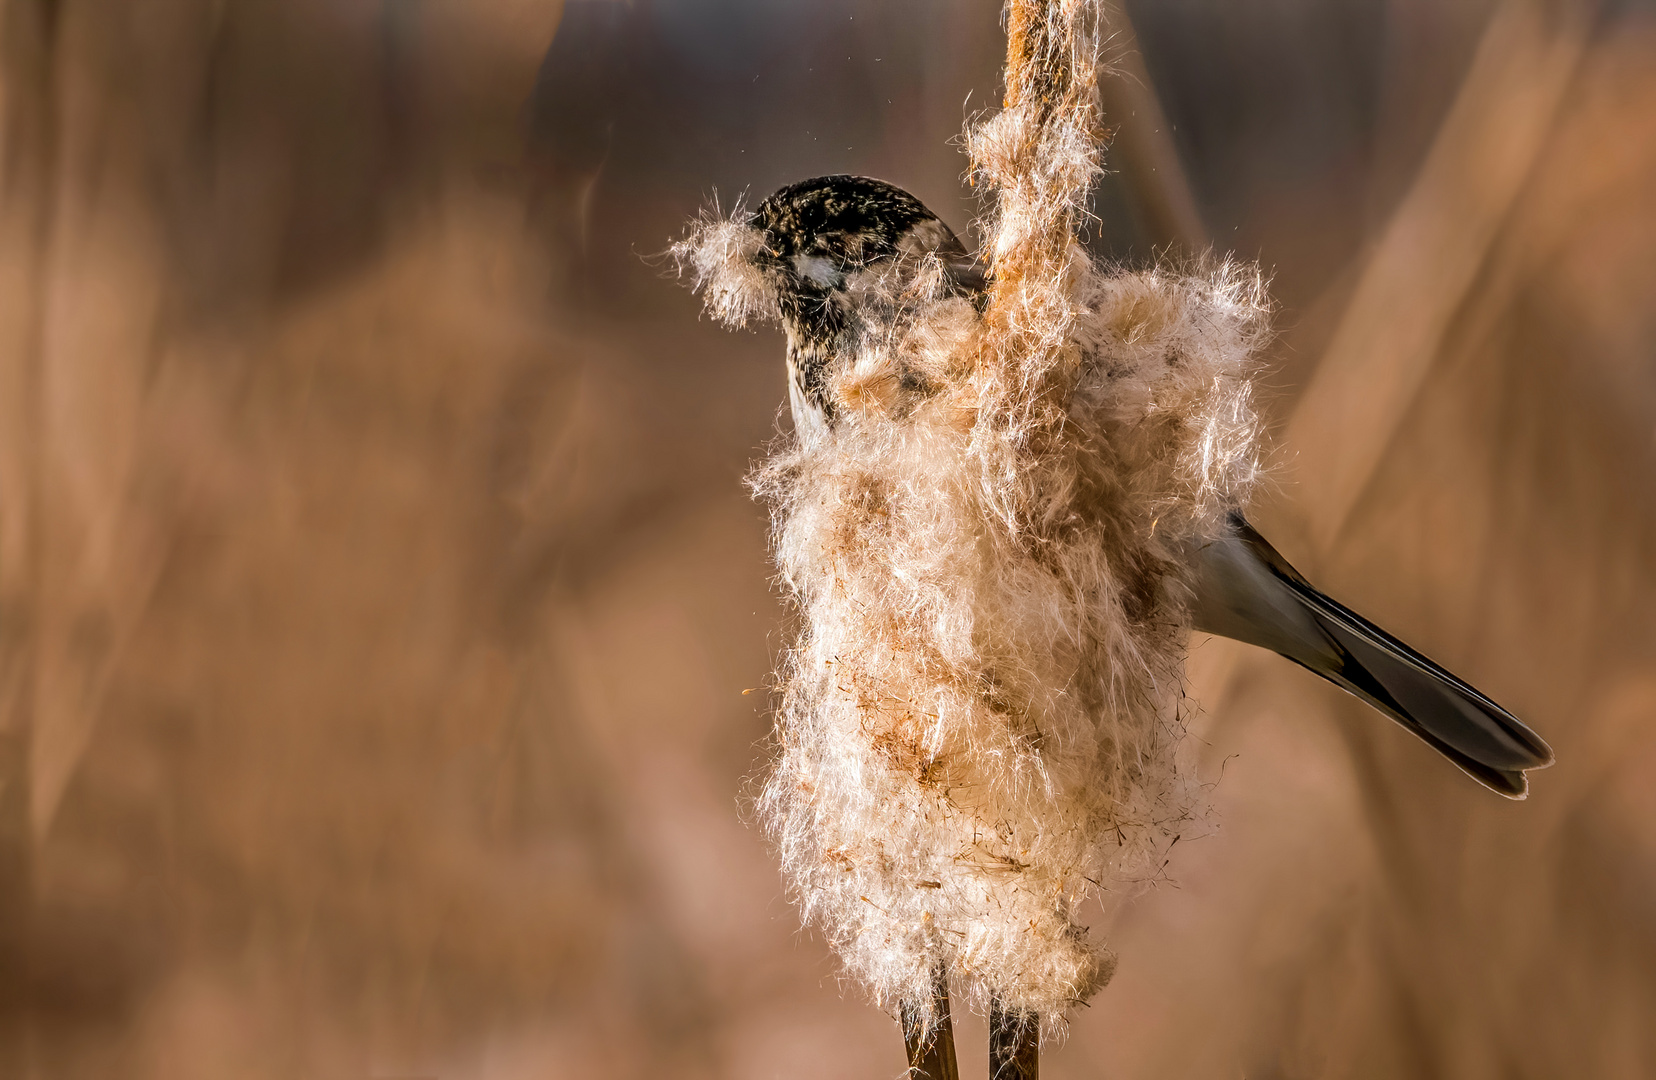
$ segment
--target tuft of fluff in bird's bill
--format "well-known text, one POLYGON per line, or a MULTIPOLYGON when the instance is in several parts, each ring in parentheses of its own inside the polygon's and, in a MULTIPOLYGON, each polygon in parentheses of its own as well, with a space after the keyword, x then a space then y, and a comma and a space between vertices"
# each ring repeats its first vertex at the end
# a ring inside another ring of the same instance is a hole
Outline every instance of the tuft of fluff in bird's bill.
MULTIPOLYGON (((956 996, 1038 1015, 1048 1036, 1063 1030, 1064 1014, 1107 982, 1114 959, 1085 929, 1081 906, 1093 897, 1114 905, 1154 878, 1195 811, 1195 788, 1181 762, 1188 552, 1217 535, 1227 511, 1243 507, 1260 475, 1260 427, 1251 398, 1255 356, 1267 332, 1266 290, 1256 268, 1229 262, 1139 271, 1112 270, 1090 258, 1072 234, 1098 160, 1087 93, 1056 119, 1015 103, 972 135, 975 161, 1000 198, 987 240, 997 267, 986 311, 946 290, 935 258, 906 258, 861 272, 849 285, 845 358, 831 382, 835 424, 782 443, 749 480, 771 509, 779 578, 800 612, 798 635, 781 663, 776 755, 759 804, 806 922, 822 930, 852 972, 888 1009, 906 1001, 929 1025, 934 971, 946 971, 956 996)), ((748 217, 701 218, 674 251, 719 319, 777 318, 774 287, 747 259, 765 240, 748 217)))
POLYGON ((715 206, 704 210, 682 239, 669 246, 667 255, 682 276, 689 275, 694 289, 702 295, 707 311, 729 326, 742 327, 753 319, 774 320, 779 317, 775 288, 754 262, 765 243, 762 233, 749 223, 750 216, 739 207, 727 218, 715 206))

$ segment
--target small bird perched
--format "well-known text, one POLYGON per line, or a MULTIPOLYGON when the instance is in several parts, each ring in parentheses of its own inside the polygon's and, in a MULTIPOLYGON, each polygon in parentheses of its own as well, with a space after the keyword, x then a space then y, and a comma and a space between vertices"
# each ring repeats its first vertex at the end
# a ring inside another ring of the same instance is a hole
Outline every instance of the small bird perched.
MULTIPOLYGON (((878 1000, 899 1007, 916 1075, 951 1076, 947 986, 989 1011, 995 1061, 1033 1063, 1034 1040, 1109 980, 1114 958, 1090 941, 1078 909, 1089 896, 1120 896, 1153 877, 1197 801, 1188 773, 1178 765, 1184 654, 1193 628, 1269 648, 1334 682, 1408 728, 1488 788, 1522 799, 1528 770, 1552 763, 1547 744, 1489 698, 1309 585, 1242 516, 1257 471, 1259 422, 1251 407, 1253 356, 1263 339, 1264 289, 1257 273, 1228 263, 1191 275, 1101 270, 1057 223, 1058 242, 1035 252, 1044 279, 996 280, 917 198, 878 179, 832 175, 783 187, 749 214, 703 219, 673 253, 693 273, 709 310, 728 323, 773 319, 784 327, 795 436, 755 473, 754 489, 772 505, 777 563, 803 620, 781 671, 777 758, 760 803, 807 921, 817 924, 878 1000)), ((995 266, 1039 230, 1003 211, 995 266)), ((973 153, 994 164, 1003 132, 989 126, 973 153)))
POLYGON ((1310 586, 1247 523, 1243 513, 1260 472, 1260 428, 1251 393, 1269 305, 1257 269, 1211 259, 1191 272, 1125 270, 1096 263, 1079 240, 1105 144, 1097 84, 1109 24, 1102 0, 1008 0, 1004 107, 967 127, 974 184, 988 197, 983 270, 942 222, 911 195, 878 180, 833 175, 783 188, 751 214, 705 215, 672 251, 714 315, 732 326, 759 317, 785 327, 796 439, 781 444, 750 481, 771 507, 776 565, 801 618, 778 675, 777 750, 759 804, 806 922, 820 928, 852 974, 900 1016, 914 1077, 955 1079, 949 994, 988 1014, 994 1080, 1034 1080, 1041 1041, 1111 978, 1114 962, 1081 915, 1088 899, 1112 904, 1158 876, 1199 803, 1190 769, 1178 760, 1185 723, 1183 668, 1191 630, 1203 629, 1273 649, 1370 702, 1497 792, 1523 798, 1526 771, 1552 761, 1545 743, 1483 695, 1310 586))
MULTIPOLYGON (((1190 552, 1190 618, 1195 629, 1271 649, 1349 691, 1404 726, 1485 786, 1512 799, 1526 797, 1526 771, 1553 763, 1548 745, 1514 716, 1446 670, 1310 585, 1237 511, 1230 512, 1225 533, 1190 552)), ((767 243, 754 261, 771 276, 788 342, 787 354, 792 418, 801 438, 819 438, 832 428, 834 417, 827 386, 836 364, 848 363, 852 354, 846 337, 856 299, 846 282, 881 266, 931 256, 942 259, 950 290, 965 295, 983 287, 984 277, 954 233, 915 197, 888 183, 865 177, 834 175, 803 181, 781 189, 759 205, 755 220, 767 243)))

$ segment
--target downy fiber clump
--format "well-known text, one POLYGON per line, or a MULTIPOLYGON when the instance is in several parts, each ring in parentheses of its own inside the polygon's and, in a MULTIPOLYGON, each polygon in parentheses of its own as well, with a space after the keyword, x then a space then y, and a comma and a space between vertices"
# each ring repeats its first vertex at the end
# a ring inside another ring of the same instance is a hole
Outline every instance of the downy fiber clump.
MULTIPOLYGON (((882 1004, 908 1003, 926 1017, 938 972, 971 1000, 1040 1015, 1048 1032, 1109 978, 1110 958, 1084 929, 1077 910, 1089 896, 1122 897, 1153 875, 1194 801, 1176 763, 1184 651, 1189 631, 1183 576, 1188 552, 1218 532, 1227 511, 1242 506, 1258 474, 1258 423, 1250 401, 1252 358, 1264 334, 1265 293, 1257 271, 1223 262, 1192 271, 1119 272, 1094 263, 1075 238, 1099 164, 1096 10, 1091 2, 1012 2, 1006 108, 968 134, 976 176, 995 198, 985 232, 992 279, 985 303, 950 294, 934 256, 896 261, 864 271, 851 285, 855 325, 833 385, 836 418, 831 430, 784 444, 754 475, 755 490, 772 506, 777 566, 802 619, 780 674, 779 751, 760 804, 801 908, 882 1004)), ((774 295, 747 258, 764 240, 745 216, 703 219, 677 249, 715 314, 733 323, 777 317, 774 295)))

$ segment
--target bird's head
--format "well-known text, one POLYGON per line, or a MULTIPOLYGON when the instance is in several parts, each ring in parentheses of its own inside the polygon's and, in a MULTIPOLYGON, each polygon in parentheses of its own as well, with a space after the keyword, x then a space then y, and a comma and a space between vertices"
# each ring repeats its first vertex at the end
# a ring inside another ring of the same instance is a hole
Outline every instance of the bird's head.
POLYGON ((981 288, 981 274, 954 233, 913 195, 887 182, 865 177, 834 175, 802 181, 780 189, 761 203, 752 220, 763 236, 763 245, 752 258, 771 278, 782 318, 795 330, 837 322, 832 310, 849 304, 848 287, 863 271, 901 268, 928 255, 937 256, 956 289, 981 288))
POLYGON ((835 175, 802 181, 780 189, 759 204, 752 223, 764 240, 752 257, 775 290, 776 308, 789 338, 790 399, 797 428, 812 429, 831 423, 834 413, 827 382, 848 357, 846 331, 856 328, 859 308, 866 317, 881 294, 901 289, 926 257, 934 257, 939 286, 947 293, 966 296, 983 288, 983 274, 951 229, 914 196, 889 183, 866 177, 835 175))
POLYGON ((794 183, 770 195, 750 214, 731 220, 707 218, 673 251, 681 267, 692 266, 711 312, 736 325, 755 315, 778 318, 787 334, 791 405, 796 425, 802 431, 824 430, 834 417, 829 381, 856 349, 850 337, 895 319, 923 271, 931 272, 930 287, 919 291, 935 295, 977 298, 985 285, 984 274, 949 227, 913 195, 882 180, 835 174, 794 183))

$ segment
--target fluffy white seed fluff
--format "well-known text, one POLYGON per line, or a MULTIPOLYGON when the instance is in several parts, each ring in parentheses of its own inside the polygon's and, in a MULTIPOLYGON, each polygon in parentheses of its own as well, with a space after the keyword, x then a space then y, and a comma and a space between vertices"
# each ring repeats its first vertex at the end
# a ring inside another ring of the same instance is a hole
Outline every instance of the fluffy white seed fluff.
POLYGON ((763 238, 757 231, 743 223, 744 214, 739 206, 728 220, 712 210, 703 213, 686 239, 672 245, 668 253, 682 271, 689 272, 708 312, 729 325, 742 328, 753 318, 773 320, 779 317, 774 288, 752 261, 763 245, 763 238))
MULTIPOLYGON (((1089 184, 1098 171, 1091 3, 1011 3, 1007 109, 970 134, 975 166, 998 198, 986 241, 995 274, 986 311, 943 293, 934 259, 892 265, 855 281, 857 325, 833 384, 836 424, 822 436, 788 442, 755 472, 754 489, 772 505, 776 562, 802 619, 781 673, 777 755, 760 804, 807 922, 820 928, 878 1001, 929 1007, 934 971, 946 970, 957 994, 1039 1014, 1048 1032, 1108 979, 1112 960, 1083 928, 1079 908, 1090 896, 1119 899, 1150 878, 1192 807, 1192 791, 1176 765, 1183 658, 1189 629, 1183 580, 1188 553, 1244 502, 1258 474, 1258 423, 1250 401, 1252 358, 1264 334, 1265 294, 1257 271, 1226 262, 1191 272, 1119 272, 1097 265, 1074 240, 1089 184)), ((742 217, 700 220, 674 252, 703 288, 710 311, 729 322, 776 315, 774 293, 746 259, 762 239, 742 217)))

